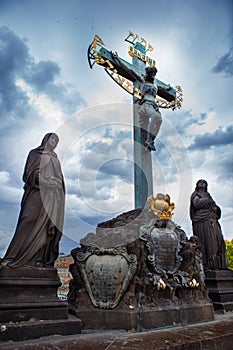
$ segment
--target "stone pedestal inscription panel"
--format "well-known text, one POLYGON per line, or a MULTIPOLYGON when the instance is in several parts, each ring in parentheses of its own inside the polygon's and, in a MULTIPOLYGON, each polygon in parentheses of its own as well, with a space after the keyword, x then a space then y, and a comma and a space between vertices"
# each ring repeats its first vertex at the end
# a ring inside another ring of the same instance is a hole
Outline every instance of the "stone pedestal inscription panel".
POLYGON ((176 265, 178 250, 179 244, 176 233, 174 231, 164 228, 154 228, 151 233, 151 237, 152 245, 154 249, 156 265, 158 269, 163 269, 166 271, 171 270, 169 271, 173 271, 176 265))
POLYGON ((85 252, 80 251, 77 255, 77 260, 79 263, 79 268, 86 287, 87 291, 92 302, 96 307, 109 309, 114 308, 117 306, 121 298, 125 292, 135 273, 137 266, 137 259, 135 254, 128 254, 125 246, 112 249, 102 249, 89 247, 87 251, 85 252))

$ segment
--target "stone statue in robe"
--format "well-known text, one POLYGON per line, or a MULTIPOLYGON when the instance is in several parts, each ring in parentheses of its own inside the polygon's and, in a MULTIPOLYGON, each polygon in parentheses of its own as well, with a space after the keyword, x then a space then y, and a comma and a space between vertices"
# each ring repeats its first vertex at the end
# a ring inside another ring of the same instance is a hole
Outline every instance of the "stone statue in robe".
POLYGON ((211 269, 227 269, 226 246, 223 237, 219 220, 221 216, 221 209, 220 209, 207 191, 207 187, 208 185, 206 181, 201 179, 197 182, 195 191, 192 193, 190 203, 190 217, 192 221, 193 235, 198 237, 201 245, 201 249, 203 257, 203 263, 206 270, 211 269))
POLYGON ((3 259, 2 265, 13 267, 31 266, 38 267, 53 267, 56 259, 59 253, 59 242, 61 238, 63 229, 65 200, 65 188, 63 176, 59 160, 54 150, 59 140, 57 135, 53 133, 47 133, 44 137, 40 146, 30 151, 26 163, 23 176, 24 186, 24 193, 21 204, 21 208, 15 233, 3 259))

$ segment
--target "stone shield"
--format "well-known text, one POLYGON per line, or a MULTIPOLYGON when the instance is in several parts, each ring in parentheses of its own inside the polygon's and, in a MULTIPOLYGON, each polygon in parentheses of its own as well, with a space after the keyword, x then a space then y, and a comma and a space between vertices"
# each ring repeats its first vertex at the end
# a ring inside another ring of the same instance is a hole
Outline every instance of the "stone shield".
POLYGON ((158 269, 162 269, 166 271, 174 271, 177 265, 177 259, 179 262, 178 254, 180 247, 177 235, 174 231, 166 228, 154 228, 151 232, 151 242, 152 250, 155 256, 156 265, 158 269))
POLYGON ((137 265, 137 258, 135 254, 128 254, 126 246, 123 246, 115 248, 106 248, 90 247, 84 252, 80 251, 77 256, 78 267, 85 285, 85 287, 94 306, 105 309, 112 309, 116 307, 127 289, 136 271, 137 265))

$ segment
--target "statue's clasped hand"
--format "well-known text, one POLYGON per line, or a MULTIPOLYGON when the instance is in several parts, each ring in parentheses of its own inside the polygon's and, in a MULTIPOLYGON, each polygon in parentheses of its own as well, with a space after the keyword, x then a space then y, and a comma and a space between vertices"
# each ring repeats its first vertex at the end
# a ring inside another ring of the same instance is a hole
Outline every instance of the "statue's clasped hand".
POLYGON ((59 189, 61 188, 61 184, 58 180, 54 179, 50 179, 48 182, 48 187, 52 189, 59 189))
POLYGON ((40 182, 41 186, 49 189, 60 189, 62 185, 60 180, 57 179, 53 177, 48 179, 43 179, 45 178, 40 177, 40 182))

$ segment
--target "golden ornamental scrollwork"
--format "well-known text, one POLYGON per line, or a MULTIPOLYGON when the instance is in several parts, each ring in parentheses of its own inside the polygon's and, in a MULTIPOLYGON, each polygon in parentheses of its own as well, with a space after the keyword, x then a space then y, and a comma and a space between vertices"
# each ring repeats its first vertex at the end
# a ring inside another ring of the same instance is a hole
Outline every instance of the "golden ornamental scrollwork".
POLYGON ((173 213, 172 213, 175 207, 174 203, 171 203, 170 201, 170 197, 168 194, 164 194, 158 193, 154 198, 151 194, 148 198, 148 200, 150 207, 150 208, 154 213, 160 220, 171 220, 172 218, 173 213))
MULTIPOLYGON (((104 41, 97 35, 95 35, 93 40, 88 49, 88 60, 90 68, 93 68, 94 64, 96 63, 104 68, 105 72, 122 88, 133 96, 139 101, 142 97, 142 92, 139 87, 134 87, 134 83, 125 77, 122 76, 118 70, 111 61, 111 51, 107 50, 104 46, 105 46, 104 41)), ((128 42, 134 46, 129 46, 128 52, 131 57, 135 56, 139 59, 143 61, 150 66, 155 66, 155 61, 146 55, 147 51, 152 52, 153 48, 146 40, 142 38, 130 31, 128 37, 124 40, 128 42), (139 45, 143 45, 144 53, 137 49, 136 41, 139 45)), ((181 86, 177 86, 173 88, 175 100, 169 101, 165 99, 157 96, 155 100, 156 103, 159 108, 164 108, 168 109, 170 108, 173 110, 181 108, 183 101, 183 94, 181 86)))
POLYGON ((183 99, 183 91, 181 87, 180 86, 176 86, 176 97, 174 101, 169 102, 162 98, 158 97, 156 97, 156 102, 159 108, 171 108, 172 110, 179 109, 182 107, 183 99))

